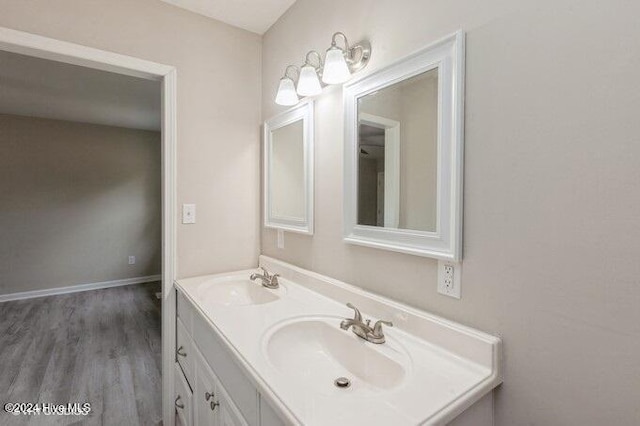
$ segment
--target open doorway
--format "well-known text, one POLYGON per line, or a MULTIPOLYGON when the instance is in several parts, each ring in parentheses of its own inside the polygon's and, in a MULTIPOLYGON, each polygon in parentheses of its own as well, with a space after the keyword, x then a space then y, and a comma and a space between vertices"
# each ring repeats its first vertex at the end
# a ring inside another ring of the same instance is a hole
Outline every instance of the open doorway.
MULTIPOLYGON (((171 290, 174 274, 174 236, 172 220, 174 214, 175 70, 171 67, 10 30, 0 28, 0 143, 4 144, 2 163, 0 277, 0 358, 3 368, 2 401, 39 404, 90 404, 90 416, 112 422, 137 416, 142 424, 156 424, 174 410, 162 396, 170 396, 173 376, 164 374, 172 363, 174 335, 171 319, 175 314, 175 296, 171 290)), ((88 406, 79 405, 71 408, 82 411, 88 406)))

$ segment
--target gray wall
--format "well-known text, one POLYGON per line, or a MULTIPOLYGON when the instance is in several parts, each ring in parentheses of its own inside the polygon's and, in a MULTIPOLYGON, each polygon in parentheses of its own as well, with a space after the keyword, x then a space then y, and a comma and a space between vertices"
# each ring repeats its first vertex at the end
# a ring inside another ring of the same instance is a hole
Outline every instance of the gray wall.
POLYGON ((260 63, 261 37, 257 35, 187 11, 157 0, 62 0, 50 1, 28 0, 0 0, 0 26, 15 29, 174 66, 177 70, 177 195, 176 215, 177 233, 177 275, 183 277, 248 268, 256 265, 259 251, 260 137, 260 63), (179 225, 181 203, 197 203, 197 225, 179 225))
POLYGON ((0 294, 10 293, 161 274, 161 170, 160 166, 161 138, 157 132, 0 114, 0 286, 0 294), (128 265, 128 255, 136 255, 136 265, 128 265))
POLYGON ((368 73, 463 27, 467 34, 464 263, 461 301, 436 293, 436 261, 342 243, 342 179, 343 117, 341 88, 328 88, 316 101, 315 236, 285 234, 285 250, 276 249, 276 232, 263 229, 262 252, 504 337, 505 382, 497 394, 495 413, 498 426, 528 425, 640 425, 640 190, 640 93, 637 83, 640 67, 638 50, 640 3, 628 1, 562 0, 483 1, 465 0, 379 0, 327 1, 299 0, 266 34, 263 41, 263 117, 270 117, 279 110, 273 101, 279 79, 286 65, 300 63, 308 49, 327 49, 333 31, 343 31, 353 42, 366 37, 372 41, 373 53, 368 73))

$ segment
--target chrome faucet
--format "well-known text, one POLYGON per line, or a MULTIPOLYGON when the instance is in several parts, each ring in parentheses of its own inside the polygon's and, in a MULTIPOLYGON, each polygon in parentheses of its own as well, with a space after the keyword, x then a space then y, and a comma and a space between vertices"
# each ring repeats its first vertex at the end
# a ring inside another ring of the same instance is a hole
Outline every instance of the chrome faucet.
POLYGON ((263 267, 259 267, 263 272, 263 274, 254 273, 250 275, 250 280, 253 281, 260 278, 262 286, 271 289, 275 289, 279 287, 279 283, 278 280, 279 274, 269 274, 267 270, 263 267))
POLYGON ((347 302, 347 306, 355 311, 354 318, 352 319, 345 319, 340 324, 340 329, 347 330, 351 327, 354 334, 363 339, 372 343, 381 344, 385 342, 385 337, 382 328, 382 324, 392 327, 393 325, 390 321, 380 320, 375 323, 373 327, 370 326, 371 319, 367 319, 364 323, 362 320, 362 316, 360 312, 355 306, 347 302))

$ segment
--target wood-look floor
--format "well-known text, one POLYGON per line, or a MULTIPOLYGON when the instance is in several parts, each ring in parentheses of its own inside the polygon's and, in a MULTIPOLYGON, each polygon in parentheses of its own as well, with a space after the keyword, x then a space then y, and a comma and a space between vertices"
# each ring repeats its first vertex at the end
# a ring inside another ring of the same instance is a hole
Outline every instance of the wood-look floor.
POLYGON ((10 416, 0 407, 0 425, 161 425, 161 325, 160 302, 155 296, 155 292, 160 290, 160 283, 149 283, 32 299, 0 303, 0 403, 13 402, 43 402, 63 404, 78 402, 90 402, 92 411, 89 416, 10 416))

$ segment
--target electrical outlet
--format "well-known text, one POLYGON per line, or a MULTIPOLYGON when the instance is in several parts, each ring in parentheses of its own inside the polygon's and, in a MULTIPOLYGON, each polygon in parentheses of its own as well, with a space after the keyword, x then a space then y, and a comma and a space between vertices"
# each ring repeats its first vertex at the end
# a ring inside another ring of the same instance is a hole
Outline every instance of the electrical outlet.
POLYGON ((437 288, 438 292, 444 295, 460 299, 461 295, 461 279, 462 268, 460 263, 458 263, 447 261, 438 261, 438 286, 437 288))
POLYGON ((277 248, 280 249, 284 249, 284 232, 282 229, 278 229, 277 232, 277 248))
POLYGON ((136 262, 136 257, 134 256, 129 256, 128 259, 128 264, 130 265, 134 265, 136 262))

